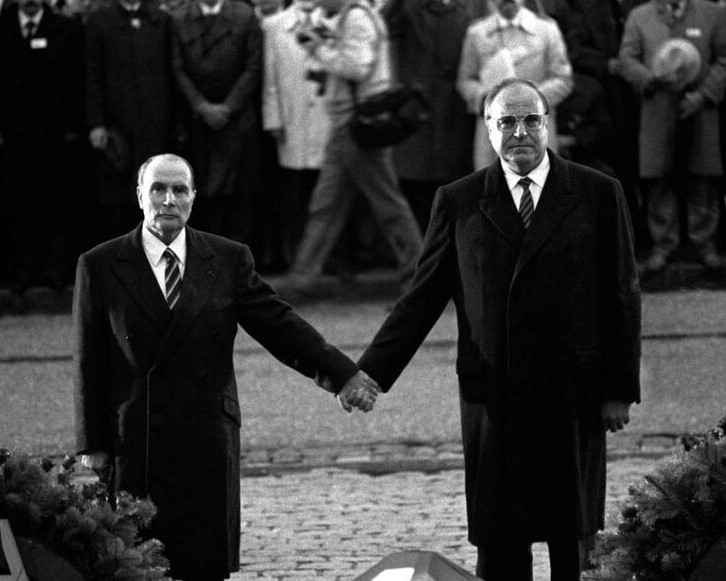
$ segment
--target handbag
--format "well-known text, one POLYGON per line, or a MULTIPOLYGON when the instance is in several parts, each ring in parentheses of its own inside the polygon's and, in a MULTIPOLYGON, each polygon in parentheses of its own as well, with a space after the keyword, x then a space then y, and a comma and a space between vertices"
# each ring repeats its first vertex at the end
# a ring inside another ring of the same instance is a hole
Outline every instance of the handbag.
POLYGON ((348 124, 351 137, 362 148, 380 148, 395 145, 405 140, 420 128, 430 118, 430 106, 423 93, 418 87, 399 84, 359 101, 357 95, 357 88, 355 82, 350 82, 354 105, 354 112, 348 124))

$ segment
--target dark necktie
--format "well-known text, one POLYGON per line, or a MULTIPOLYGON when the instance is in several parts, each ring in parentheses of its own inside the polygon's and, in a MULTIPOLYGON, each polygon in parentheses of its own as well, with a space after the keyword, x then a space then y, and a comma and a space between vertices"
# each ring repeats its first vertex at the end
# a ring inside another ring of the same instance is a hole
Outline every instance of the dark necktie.
POLYGON ((524 177, 519 180, 518 184, 523 188, 523 191, 520 203, 519 210, 525 229, 529 227, 534 210, 534 205, 530 190, 530 185, 532 181, 529 177, 524 177))
POLYGON ((173 251, 167 247, 162 255, 166 259, 165 274, 166 298, 169 309, 172 310, 178 301, 180 294, 182 281, 178 259, 173 251))
POLYGON ((35 35, 37 27, 35 22, 31 21, 29 21, 25 23, 24 28, 24 35, 26 39, 30 39, 35 35))

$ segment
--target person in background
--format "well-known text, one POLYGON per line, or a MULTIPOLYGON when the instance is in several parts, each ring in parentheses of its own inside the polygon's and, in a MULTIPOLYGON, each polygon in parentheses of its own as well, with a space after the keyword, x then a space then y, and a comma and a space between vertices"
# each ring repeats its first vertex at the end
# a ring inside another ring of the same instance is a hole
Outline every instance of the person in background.
POLYGON ((250 242, 255 218, 251 205, 261 186, 260 163, 260 91, 262 79, 262 33, 254 8, 245 3, 233 0, 195 0, 175 19, 174 70, 178 84, 190 114, 189 153, 197 173, 201 191, 197 219, 206 230, 238 240, 250 242))
POLYGON ((317 283, 326 261, 345 227, 355 199, 359 192, 364 195, 378 223, 396 258, 400 289, 404 289, 412 277, 421 243, 421 235, 411 209, 398 187, 390 147, 362 148, 352 139, 347 125, 354 108, 354 90, 360 100, 391 87, 390 59, 386 27, 381 17, 367 3, 354 0, 318 0, 317 4, 327 12, 338 15, 333 29, 310 29, 298 32, 299 38, 312 59, 327 73, 326 105, 332 128, 326 147, 321 173, 310 203, 305 231, 293 264, 289 270, 286 282, 288 296, 292 300, 306 300, 318 292, 317 283))
POLYGON ((263 124, 264 129, 274 136, 281 172, 280 226, 283 256, 288 265, 292 263, 307 219, 307 208, 322 165, 323 153, 330 132, 330 119, 324 109, 327 75, 297 42, 297 32, 301 29, 320 24, 321 14, 315 7, 314 0, 294 0, 290 7, 262 20, 264 39, 263 124))
POLYGON ((9 235, 7 260, 12 267, 9 276, 13 293, 20 299, 30 286, 41 285, 61 293, 72 280, 75 245, 74 229, 80 209, 78 191, 74 186, 75 173, 81 170, 76 157, 83 135, 83 32, 78 22, 54 12, 40 0, 17 0, 0 21, 0 142, 3 146, 5 172, 0 195, 7 218, 4 229, 9 235))
POLYGON ((422 232, 427 228, 434 193, 439 186, 471 172, 475 117, 468 112, 465 103, 456 89, 456 77, 460 61, 463 41, 468 25, 488 11, 487 0, 433 0, 423 3, 418 0, 390 0, 380 9, 387 23, 392 43, 393 67, 398 81, 421 88, 431 108, 431 118, 409 138, 394 148, 394 162, 401 189, 410 205, 422 232))
POLYGON ((91 146, 96 151, 97 189, 101 212, 108 218, 103 231, 94 233, 98 238, 126 232, 136 221, 133 199, 127 193, 133 190, 136 168, 151 155, 174 150, 178 117, 177 100, 171 57, 172 19, 168 14, 151 4, 128 0, 118 0, 90 11, 85 19, 86 53, 86 122, 91 146))
POLYGON ((75 339, 74 366, 77 448, 83 464, 97 472, 112 494, 122 491, 153 500, 158 510, 148 533, 162 542, 171 566, 170 577, 184 581, 219 581, 239 569, 240 543, 240 412, 233 354, 238 325, 283 363, 308 377, 328 376, 344 410, 372 410, 378 389, 349 358, 328 343, 259 277, 248 246, 187 226, 196 197, 193 169, 184 158, 166 154, 153 157, 139 167, 136 199, 144 219, 133 231, 104 243, 79 256, 73 302, 75 339))
POLYGON ((652 246, 642 266, 645 273, 662 271, 681 244, 681 226, 678 197, 685 198, 685 233, 697 258, 709 271, 720 271, 723 267, 723 259, 715 245, 719 221, 718 186, 723 173, 719 135, 719 104, 723 100, 726 83, 726 15, 723 8, 705 0, 651 0, 629 12, 619 53, 619 72, 633 87, 640 97, 639 173, 647 200, 647 224, 652 246), (667 39, 677 39, 691 56, 688 63, 674 75, 661 74, 656 62, 668 66, 677 61, 677 52, 659 58, 659 52, 667 39), (690 79, 683 74, 695 73, 690 79))
MULTIPOLYGON (((470 25, 465 36, 457 79, 457 88, 466 102, 469 112, 480 115, 484 101, 492 87, 505 78, 514 77, 535 81, 546 96, 552 108, 548 125, 550 131, 549 142, 551 148, 557 152, 556 106, 572 92, 572 71, 563 37, 556 23, 550 18, 538 16, 523 6, 524 0, 493 0, 495 11, 489 16, 470 25)), ((496 160, 496 155, 487 137, 486 121, 480 116, 476 129, 474 144, 474 169, 481 169, 496 160)))

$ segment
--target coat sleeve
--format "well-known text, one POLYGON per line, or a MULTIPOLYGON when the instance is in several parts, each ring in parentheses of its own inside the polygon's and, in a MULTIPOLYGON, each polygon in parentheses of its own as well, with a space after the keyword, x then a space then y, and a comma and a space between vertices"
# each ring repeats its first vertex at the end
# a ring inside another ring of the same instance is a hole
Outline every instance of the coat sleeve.
POLYGON ((572 92, 573 84, 572 67, 568 58, 566 45, 560 29, 554 21, 548 21, 547 32, 546 55, 548 70, 547 77, 539 84, 539 88, 547 98, 550 106, 555 107, 560 103, 572 92))
POLYGON ((244 59, 243 72, 232 87, 224 101, 233 113, 240 112, 248 106, 260 89, 262 78, 262 32, 257 18, 252 12, 248 19, 247 27, 246 42, 244 49, 245 58, 244 59))
POLYGON ((264 62, 262 111, 263 117, 263 129, 269 131, 284 128, 279 82, 278 65, 279 56, 277 49, 277 36, 285 33, 282 28, 271 23, 269 18, 262 22, 263 32, 264 48, 263 52, 264 62))
POLYGON ((77 266, 72 308, 75 334, 73 366, 76 444, 77 453, 112 450, 112 423, 107 415, 110 408, 108 400, 109 391, 108 387, 109 379, 103 375, 110 369, 103 323, 102 300, 98 286, 98 276, 95 276, 86 255, 80 255, 77 266))
POLYGON ((348 379, 357 373, 359 369, 354 362, 332 345, 328 344, 319 332, 292 310, 290 306, 279 298, 274 289, 261 279, 254 267, 254 261, 248 248, 243 246, 236 264, 236 297, 238 322, 246 332, 281 362, 307 377, 326 376, 332 379, 335 390, 339 391, 348 379))
POLYGON ((456 258, 450 223, 445 208, 445 189, 440 188, 435 198, 430 222, 424 241, 424 247, 409 289, 398 301, 357 364, 376 381, 384 391, 388 391, 413 357, 439 318, 452 296, 457 275, 455 271, 456 258))
POLYGON ((86 123, 89 128, 107 125, 107 113, 105 109, 104 82, 105 75, 104 64, 104 45, 101 19, 105 16, 100 14, 91 14, 85 27, 85 44, 86 82, 86 123))
POLYGON ((620 69, 620 74, 638 93, 643 93, 649 84, 652 76, 650 69, 643 63, 644 53, 644 42, 643 33, 636 16, 637 12, 632 12, 627 18, 622 39, 619 53, 620 69))
POLYGON ((705 76, 702 82, 698 88, 712 103, 719 103, 723 100, 724 92, 724 87, 726 83, 726 15, 722 6, 709 6, 717 16, 714 20, 714 25, 711 45, 711 49, 713 57, 711 62, 707 68, 705 76))
POLYGON ((470 26, 467 31, 464 39, 457 77, 457 90, 467 104, 467 109, 469 113, 480 114, 481 110, 482 102, 485 96, 485 89, 479 78, 479 74, 481 66, 480 57, 477 48, 477 37, 470 26))
POLYGON ((641 294, 634 253, 634 242, 633 229, 624 194, 619 182, 611 181, 609 189, 599 199, 601 204, 599 229, 602 237, 599 256, 602 296, 602 320, 606 326, 603 335, 606 339, 603 348, 603 370, 605 375, 603 383, 603 401, 640 402, 641 308, 641 294))

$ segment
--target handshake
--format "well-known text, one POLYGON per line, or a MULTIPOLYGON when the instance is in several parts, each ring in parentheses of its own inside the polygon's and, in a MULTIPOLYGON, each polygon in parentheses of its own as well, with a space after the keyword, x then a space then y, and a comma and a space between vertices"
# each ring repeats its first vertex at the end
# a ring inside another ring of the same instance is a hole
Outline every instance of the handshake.
MULTIPOLYGON (((377 397, 381 392, 381 389, 376 382, 361 370, 348 380, 336 396, 342 408, 348 413, 352 412, 353 408, 357 408, 364 412, 368 412, 372 410, 375 404, 377 397)), ((321 376, 317 375, 315 379, 316 384, 331 393, 335 393, 332 382, 328 376, 321 376)))

